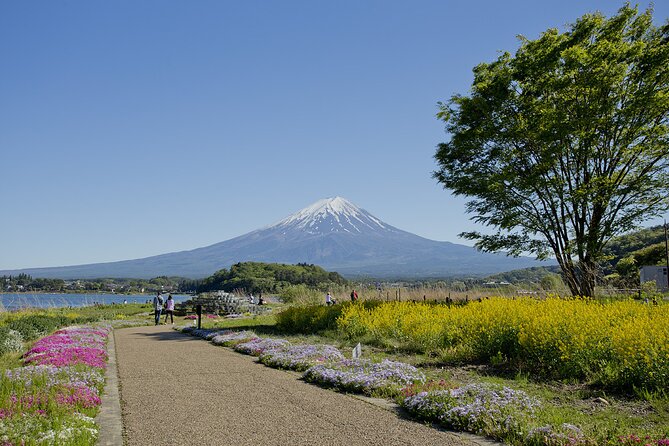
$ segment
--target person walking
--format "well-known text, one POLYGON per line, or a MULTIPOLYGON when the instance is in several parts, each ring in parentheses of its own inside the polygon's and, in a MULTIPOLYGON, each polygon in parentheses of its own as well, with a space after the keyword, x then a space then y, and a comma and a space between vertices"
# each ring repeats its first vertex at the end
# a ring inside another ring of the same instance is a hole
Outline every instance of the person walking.
POLYGON ((358 300, 358 296, 356 291, 353 289, 350 295, 352 303, 358 300))
POLYGON ((175 303, 171 294, 169 294, 167 300, 165 304, 165 324, 167 324, 168 315, 169 316, 171 320, 171 324, 174 325, 173 315, 174 311, 174 305, 175 303))
POLYGON ((157 293, 153 300, 153 304, 155 313, 155 325, 159 325, 160 321, 161 314, 163 306, 163 299, 159 292, 157 292, 157 293))
POLYGON ((334 301, 329 291, 326 295, 325 301, 327 306, 333 305, 334 301))

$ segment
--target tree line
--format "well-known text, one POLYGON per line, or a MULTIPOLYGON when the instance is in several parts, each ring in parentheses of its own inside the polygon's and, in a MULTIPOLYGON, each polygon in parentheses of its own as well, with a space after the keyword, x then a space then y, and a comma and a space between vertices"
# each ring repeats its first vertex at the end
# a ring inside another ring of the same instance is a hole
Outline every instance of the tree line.
POLYGON ((198 281, 177 277, 160 276, 150 279, 116 278, 79 279, 67 280, 53 278, 36 278, 24 273, 19 274, 0 277, 0 291, 7 292, 51 292, 74 293, 99 292, 110 292, 130 294, 148 293, 157 291, 174 292, 194 292, 198 281))

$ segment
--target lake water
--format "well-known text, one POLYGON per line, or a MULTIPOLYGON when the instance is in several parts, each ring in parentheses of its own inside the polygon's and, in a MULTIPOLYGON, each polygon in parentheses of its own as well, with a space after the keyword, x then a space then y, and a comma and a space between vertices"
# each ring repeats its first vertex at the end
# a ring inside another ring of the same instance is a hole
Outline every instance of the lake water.
MULTIPOLYGON (((0 293, 0 302, 6 310, 16 310, 29 307, 36 308, 71 307, 75 307, 88 306, 96 304, 122 304, 125 300, 129 303, 143 303, 153 299, 153 295, 132 295, 110 294, 75 294, 53 293, 0 293)), ((171 294, 176 303, 186 301, 193 296, 185 295, 171 294)), ((165 294, 163 299, 167 299, 167 294, 165 294)))

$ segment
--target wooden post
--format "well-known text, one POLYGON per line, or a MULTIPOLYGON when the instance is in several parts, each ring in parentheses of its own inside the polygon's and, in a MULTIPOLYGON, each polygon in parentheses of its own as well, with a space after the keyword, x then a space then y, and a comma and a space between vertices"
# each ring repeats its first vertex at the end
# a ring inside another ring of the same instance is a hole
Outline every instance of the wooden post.
POLYGON ((196 307, 196 311, 198 320, 197 327, 199 329, 201 329, 202 309, 202 305, 200 304, 199 303, 196 307))

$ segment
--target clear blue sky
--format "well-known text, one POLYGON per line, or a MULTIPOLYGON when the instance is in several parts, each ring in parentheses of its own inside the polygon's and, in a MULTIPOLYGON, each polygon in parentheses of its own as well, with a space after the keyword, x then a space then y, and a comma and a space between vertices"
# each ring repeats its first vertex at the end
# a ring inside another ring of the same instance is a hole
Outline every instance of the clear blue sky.
MULTIPOLYGON (((551 26, 563 29, 584 13, 599 10, 611 16, 623 3, 612 1, 359 1, 101 1, 0 1, 0 269, 66 265, 130 259, 205 246, 266 226, 322 198, 339 194, 390 224, 428 238, 458 242, 457 233, 474 228, 464 211, 464 200, 454 198, 431 178, 436 144, 447 140, 443 126, 435 117, 437 101, 447 100, 453 93, 468 93, 474 65, 494 60, 500 51, 516 51, 518 33, 532 39, 551 26)), ((669 18, 669 3, 655 1, 656 25, 669 18)))

